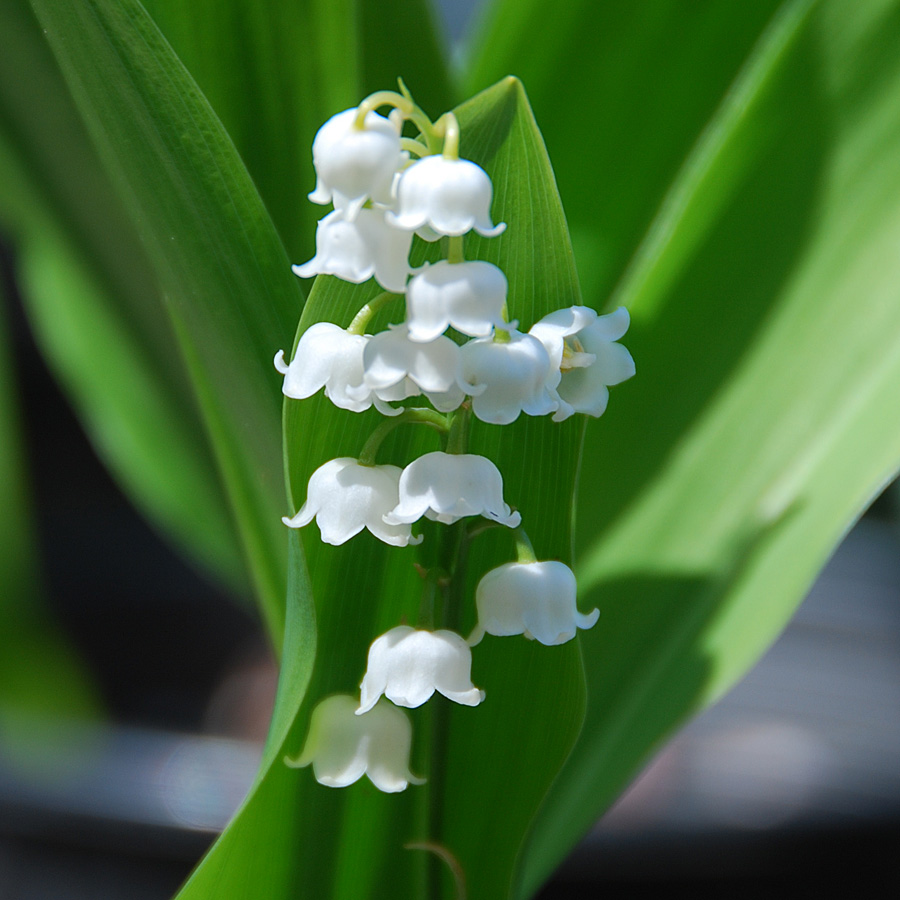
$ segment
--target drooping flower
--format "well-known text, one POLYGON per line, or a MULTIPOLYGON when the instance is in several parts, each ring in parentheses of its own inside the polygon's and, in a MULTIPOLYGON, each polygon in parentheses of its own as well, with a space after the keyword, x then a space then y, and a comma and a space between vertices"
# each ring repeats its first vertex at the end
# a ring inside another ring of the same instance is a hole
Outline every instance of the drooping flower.
POLYGON ((361 684, 361 695, 358 715, 364 714, 375 706, 382 694, 399 707, 415 708, 423 704, 437 691, 452 701, 468 706, 476 706, 484 699, 485 693, 471 683, 471 650, 461 636, 449 630, 429 631, 415 629, 409 626, 398 626, 377 638, 370 646, 366 673, 361 684))
POLYGON ((404 468, 399 481, 399 504, 383 518, 390 524, 409 524, 424 516, 447 525, 467 516, 481 515, 513 528, 521 524, 520 512, 512 512, 503 500, 501 475, 494 463, 482 456, 471 454, 449 454, 439 450, 422 455, 404 468))
POLYGON ((412 729, 406 713, 388 703, 380 703, 363 716, 356 715, 357 700, 348 695, 332 695, 321 701, 312 713, 308 735, 302 752, 296 760, 285 759, 286 764, 294 768, 302 768, 312 764, 314 775, 318 783, 331 787, 345 787, 357 781, 365 774, 380 791, 391 793, 403 791, 410 784, 423 784, 425 780, 414 776, 409 769, 412 729))
POLYGON ((595 624, 599 616, 597 608, 587 614, 578 613, 576 602, 576 582, 574 574, 569 567, 558 561, 504 563, 482 577, 476 589, 476 604, 478 612, 478 623, 468 641, 474 647, 486 633, 499 636, 522 634, 545 645, 555 645, 567 642, 575 636, 577 628, 587 629, 595 624))
POLYGON ((628 350, 616 341, 624 335, 629 325, 629 315, 624 306, 602 317, 592 309, 581 305, 552 312, 533 325, 529 332, 543 343, 551 359, 551 374, 547 388, 557 391, 560 399, 559 409, 553 416, 553 421, 561 421, 578 412, 597 417, 605 412, 609 396, 608 386, 619 384, 635 374, 634 362, 628 350))
POLYGON ((313 161, 317 176, 316 189, 308 196, 312 202, 320 204, 334 203, 335 209, 341 212, 348 221, 353 221, 367 199, 389 203, 394 177, 403 159, 399 131, 393 121, 373 111, 366 112, 362 128, 357 128, 358 109, 354 108, 337 114, 328 120, 317 132, 312 147, 313 161))
POLYGON ((506 226, 503 222, 494 227, 490 215, 492 186, 489 176, 481 167, 468 160, 450 159, 437 155, 429 155, 415 162, 402 172, 397 187, 397 212, 388 212, 388 221, 398 228, 412 232, 427 225, 439 235, 460 236, 473 229, 485 237, 493 237, 502 233, 506 226))
POLYGON ((455 409, 461 404, 466 394, 476 389, 463 381, 460 362, 460 347, 448 338, 441 335, 429 343, 412 342, 409 338, 407 325, 391 325, 389 330, 374 335, 363 352, 363 383, 360 390, 363 394, 374 393, 384 400, 399 400, 422 393, 429 397, 438 409, 445 412, 455 409))
POLYGON ((356 412, 366 411, 374 404, 385 416, 399 413, 373 393, 359 390, 359 385, 363 377, 363 352, 371 336, 352 334, 332 323, 318 322, 309 327, 301 337, 290 365, 285 364, 283 350, 277 353, 274 362, 276 369, 285 376, 282 389, 285 395, 294 399, 306 399, 324 387, 325 396, 337 407, 356 412))
POLYGON ((509 327, 502 317, 508 289, 507 279, 498 267, 490 263, 477 260, 455 263, 444 260, 426 267, 411 279, 407 286, 407 319, 410 341, 425 342, 433 340, 451 326, 462 333, 473 337, 490 336, 493 327, 509 327))
POLYGON ((395 508, 399 500, 398 485, 402 469, 391 465, 365 466, 353 458, 338 458, 327 462, 314 471, 309 481, 306 501, 293 518, 284 517, 283 521, 288 527, 299 528, 309 524, 315 517, 323 542, 334 545, 343 544, 365 528, 377 538, 385 543, 399 547, 421 543, 422 537, 412 537, 409 523, 386 523, 385 514, 395 508))
POLYGON ((329 274, 353 283, 361 283, 374 276, 377 282, 388 291, 403 293, 410 270, 408 259, 413 234, 392 227, 386 223, 384 210, 362 208, 353 221, 348 220, 341 210, 335 210, 318 222, 316 234, 316 255, 306 263, 292 266, 293 272, 300 277, 309 278, 322 274, 329 274))
POLYGON ((521 412, 535 416, 547 415, 558 409, 558 399, 548 390, 547 381, 550 374, 550 359, 542 343, 534 337, 511 330, 508 341, 500 342, 488 337, 470 341, 461 348, 463 374, 466 380, 482 388, 481 393, 473 395, 472 408, 476 418, 488 423, 504 425, 515 421, 521 412))

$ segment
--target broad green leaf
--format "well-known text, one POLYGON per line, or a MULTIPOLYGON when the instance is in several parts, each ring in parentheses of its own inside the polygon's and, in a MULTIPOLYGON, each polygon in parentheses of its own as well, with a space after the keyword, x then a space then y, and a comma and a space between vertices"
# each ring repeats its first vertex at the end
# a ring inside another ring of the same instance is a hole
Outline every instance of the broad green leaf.
POLYGON ((154 273, 88 139, 55 62, 26 0, 11 0, 0 7, 0 27, 7 41, 0 57, 0 224, 14 240, 20 280, 33 328, 51 367, 71 397, 100 455, 143 511, 206 567, 239 589, 247 581, 220 484, 168 319, 163 312, 154 273))
POLYGON ((293 793, 295 772, 283 764, 286 744, 296 731, 296 715, 307 688, 316 652, 316 622, 308 575, 299 538, 295 533, 290 538, 286 613, 282 663, 274 712, 257 778, 239 810, 177 896, 177 900, 242 900, 304 896, 306 891, 295 879, 294 861, 298 854, 315 853, 315 847, 298 845, 296 820, 301 811, 295 804, 293 793))
POLYGON ((637 360, 638 376, 615 393, 608 414, 588 430, 578 510, 582 604, 601 606, 601 622, 583 638, 589 693, 585 729, 538 820, 519 893, 528 896, 665 737, 684 718, 725 692, 776 636, 843 533, 900 465, 900 424, 894 412, 900 375, 900 49, 900 5, 895 0, 784 2, 753 48, 673 180, 652 226, 609 302, 630 306, 636 321, 627 342, 637 360))
POLYGON ((284 537, 278 514, 283 511, 278 429, 279 379, 270 362, 274 351, 288 343, 303 298, 269 218, 232 144, 191 78, 140 5, 133 1, 92 0, 72 6, 36 0, 32 4, 93 140, 145 244, 186 363, 267 623, 277 647, 282 641, 285 580, 284 537))
POLYGON ((311 160, 311 144, 316 131, 331 115, 357 104, 372 91, 395 88, 398 76, 405 79, 422 104, 447 109, 452 100, 444 62, 431 20, 428 0, 195 0, 149 0, 144 4, 209 101, 234 142, 258 188, 288 251, 298 263, 313 256, 315 223, 326 211, 306 200, 315 183, 311 160))
POLYGON ((604 302, 635 250, 687 154, 717 106, 755 42, 781 4, 780 0, 757 0, 753 2, 660 0, 639 3, 574 0, 551 6, 537 0, 496 0, 488 5, 482 27, 476 33, 463 80, 468 92, 480 89, 510 72, 520 77, 527 88, 553 163, 572 235, 584 295, 589 304, 604 302))
MULTIPOLYGON (((296 847, 316 849, 296 854, 295 880, 310 896, 355 899, 456 895, 451 880, 431 853, 403 848, 409 842, 434 841, 450 851, 463 869, 470 899, 508 897, 513 866, 525 831, 580 727, 583 704, 582 666, 576 642, 550 649, 524 640, 488 638, 474 650, 473 681, 487 691, 486 703, 474 710, 454 707, 438 696, 412 714, 415 736, 413 769, 428 776, 429 783, 397 795, 381 795, 366 782, 338 791, 317 785, 308 771, 294 772, 293 801, 300 813, 295 825, 296 847)), ((564 220, 548 159, 519 82, 509 78, 459 108, 463 156, 484 165, 494 182, 493 216, 508 223, 507 231, 496 239, 466 238, 466 257, 491 260, 503 269, 510 281, 510 315, 526 326, 551 310, 578 300, 578 288, 564 220)), ((299 753, 312 707, 329 693, 356 693, 371 640, 403 620, 418 621, 423 584, 413 564, 435 565, 461 529, 427 524, 421 548, 392 549, 363 532, 341 547, 323 545, 314 524, 303 531, 319 626, 319 656, 290 752, 299 753)), ((523 417, 510 427, 473 424, 470 449, 494 460, 503 474, 505 498, 520 509, 541 558, 571 558, 571 499, 583 426, 575 421, 560 424, 523 417)), ((285 427, 289 480, 295 508, 303 502, 310 473, 331 458, 356 454, 381 417, 373 411, 358 414, 336 409, 319 395, 305 402, 286 401, 285 427)), ((483 572, 515 557, 510 534, 502 527, 470 539, 465 582, 459 582, 445 623, 465 634, 474 626, 474 587, 483 572)), ((358 308, 379 291, 373 285, 355 286, 324 276, 316 281, 301 321, 300 332, 321 319, 347 325, 358 308)), ((404 465, 426 450, 438 449, 438 438, 426 429, 406 427, 393 431, 378 460, 404 465)), ((373 330, 404 317, 402 305, 382 315, 373 330)), ((258 896, 279 900, 280 894, 260 892, 258 896)))

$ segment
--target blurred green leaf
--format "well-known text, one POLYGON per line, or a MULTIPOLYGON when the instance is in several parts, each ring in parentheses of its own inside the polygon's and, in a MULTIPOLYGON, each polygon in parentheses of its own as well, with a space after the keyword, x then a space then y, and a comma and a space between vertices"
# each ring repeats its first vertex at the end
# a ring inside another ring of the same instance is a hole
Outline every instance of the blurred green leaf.
POLYGON ((8 272, 0 272, 0 507, 3 511, 0 521, 0 634, 4 637, 0 658, 0 739, 6 753, 10 752, 8 741, 25 722, 35 716, 92 715, 99 711, 99 701, 90 679, 73 650, 64 640, 45 608, 42 579, 39 571, 28 475, 16 389, 17 385, 7 327, 6 311, 3 304, 8 272))
MULTIPOLYGON (((476 710, 458 708, 438 696, 412 714, 415 735, 414 770, 428 774, 429 783, 399 796, 382 795, 364 781, 339 792, 316 784, 308 770, 294 773, 291 801, 300 812, 288 826, 279 818, 277 827, 292 827, 295 847, 316 849, 295 855, 293 884, 303 886, 311 896, 335 898, 395 898, 399 896, 455 896, 452 881, 433 854, 403 848, 408 841, 433 840, 449 849, 462 866, 471 899, 506 897, 520 842, 556 770, 563 762, 580 727, 583 704, 581 663, 576 643, 550 649, 524 640, 487 638, 474 652, 473 680, 487 691, 486 703, 476 710)), ((494 217, 508 222, 508 231, 496 239, 466 238, 466 255, 501 265, 510 281, 510 314, 527 324, 578 295, 574 265, 549 163, 520 84, 510 78, 459 108, 463 155, 486 167, 494 182, 494 217)), ((301 748, 312 706, 332 692, 356 693, 371 640, 403 620, 417 621, 423 586, 413 564, 435 565, 457 530, 427 523, 421 548, 388 548, 365 532, 339 548, 323 544, 315 525, 303 532, 319 625, 319 653, 306 704, 286 745, 293 755, 301 748)), ((506 499, 520 508, 539 555, 545 558, 571 558, 570 506, 582 430, 580 423, 556 424, 525 417, 507 428, 473 423, 471 449, 494 460, 503 474, 506 499)), ((381 417, 373 411, 358 414, 336 409, 321 396, 302 402, 286 401, 285 426, 290 481, 295 507, 302 503, 310 473, 331 458, 356 454, 381 417)), ((513 542, 506 529, 494 529, 471 540, 459 607, 449 611, 445 624, 465 634, 474 626, 474 587, 485 571, 514 557, 513 542)), ((318 320, 347 324, 358 308, 380 290, 322 277, 315 283, 301 321, 300 333, 318 320)), ((406 427, 393 432, 378 459, 402 465, 440 444, 431 431, 406 427)), ((373 330, 405 315, 402 306, 383 315, 373 330)), ((275 899, 282 896, 262 885, 257 896, 275 899)))
MULTIPOLYGON (((900 373, 900 7, 894 0, 781 3, 696 138, 608 305, 628 305, 636 319, 626 342, 637 360, 637 378, 615 391, 608 414, 588 427, 578 508, 579 570, 584 607, 600 606, 601 622, 582 637, 589 688, 586 728, 538 818, 518 895, 529 896, 674 726, 728 689, 777 635, 840 537, 900 465, 900 419, 893 413, 900 373)), ((639 110, 651 102, 645 83, 632 84, 624 72, 610 76, 628 104, 639 110)), ((671 103, 683 88, 666 63, 642 58, 671 103)), ((593 178, 611 179, 625 168, 638 174, 633 148, 620 146, 617 164, 593 178)), ((601 143, 600 131, 578 138, 601 143)), ((669 134, 660 130, 653 141, 666 144, 669 134)))
POLYGON ((279 378, 270 362, 275 349, 285 344, 295 325, 303 296, 269 218, 232 144, 193 81, 140 5, 134 1, 93 0, 74 6, 34 0, 34 7, 88 129, 147 248, 192 381, 269 629, 277 647, 282 641, 285 581, 284 536, 278 513, 283 512, 282 469, 279 458, 279 378))
POLYGON ((368 93, 396 87, 397 77, 403 77, 426 109, 444 110, 453 102, 442 51, 432 24, 428 0, 194 0, 146 0, 145 6, 192 75, 233 140, 255 182, 288 251, 296 262, 306 261, 314 252, 315 224, 326 212, 306 199, 315 182, 311 161, 311 144, 316 131, 331 116, 360 102, 368 93))
POLYGON ((0 60, 0 224, 14 238, 22 291, 36 336, 50 364, 76 406, 96 448, 136 503, 209 570, 241 589, 247 582, 232 524, 168 317, 164 314, 154 272, 98 160, 27 0, 11 0, 0 7, 0 26, 6 41, 0 60))

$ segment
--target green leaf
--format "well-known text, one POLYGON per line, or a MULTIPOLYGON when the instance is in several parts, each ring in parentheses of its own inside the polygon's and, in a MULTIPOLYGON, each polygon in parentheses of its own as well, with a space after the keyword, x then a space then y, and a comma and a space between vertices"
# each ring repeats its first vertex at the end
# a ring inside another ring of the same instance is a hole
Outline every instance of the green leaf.
POLYGON ((0 7, 0 29, 9 41, 0 57, 0 223, 15 241, 18 273, 33 329, 50 365, 75 404, 97 450, 138 506, 197 560, 238 589, 245 585, 246 577, 227 507, 168 318, 163 312, 153 270, 93 150, 39 26, 26 0, 11 0, 0 7))
MULTIPOLYGON (((465 875, 470 899, 507 897, 514 863, 525 831, 581 725, 583 685, 577 642, 550 649, 521 639, 488 637, 474 652, 473 681, 487 691, 486 702, 476 710, 455 707, 438 697, 411 713, 415 736, 413 769, 428 776, 429 783, 398 796, 379 795, 367 782, 339 791, 317 785, 309 772, 297 771, 292 800, 300 811, 296 846, 316 849, 296 856, 296 880, 311 896, 335 898, 390 898, 410 896, 454 896, 453 884, 433 855, 403 848, 407 842, 435 841, 454 855, 465 875)), ((490 260, 504 269, 510 283, 510 315, 526 325, 579 297, 574 264, 549 162, 520 83, 509 78, 459 108, 463 156, 484 165, 494 182, 493 216, 508 223, 507 231, 496 239, 466 238, 466 257, 490 260)), ((304 531, 319 625, 319 659, 291 752, 299 752, 311 708, 330 692, 356 693, 372 639, 404 620, 417 621, 423 586, 413 564, 435 565, 457 529, 428 524, 421 548, 391 548, 364 533, 339 548, 322 544, 315 525, 304 531)), ((505 498, 518 507, 541 558, 571 558, 570 507, 582 431, 580 422, 555 423, 523 417, 510 427, 473 424, 470 449, 495 461, 503 475, 505 498)), ((303 402, 286 401, 285 428, 291 490, 296 507, 304 501, 309 474, 329 459, 357 454, 380 418, 374 411, 358 414, 336 409, 319 395, 303 402)), ((501 527, 470 540, 466 584, 445 622, 465 635, 474 626, 474 588, 483 572, 515 557, 511 535, 501 527)), ((346 326, 360 306, 380 291, 373 285, 356 286, 321 276, 311 292, 299 331, 322 319, 346 326)), ((404 465, 439 442, 430 430, 407 427, 393 431, 378 460, 404 465)), ((373 331, 404 316, 402 306, 382 316, 373 331)))
POLYGON ((274 351, 287 344, 302 302, 302 294, 269 218, 232 144, 193 81, 136 0, 93 0, 73 6, 34 0, 34 7, 88 129, 145 244, 186 363, 267 623, 278 647, 283 629, 285 562, 279 513, 283 511, 278 427, 279 379, 270 362, 274 351))
MULTIPOLYGON (((609 412, 588 430, 578 511, 580 575, 584 606, 599 605, 602 619, 583 642, 589 689, 585 728, 536 825, 518 895, 528 897, 673 728, 728 689, 777 635, 843 533, 900 465, 900 425, 894 411, 900 374, 900 259, 896 252, 900 234, 900 5, 891 0, 782 3, 687 155, 610 305, 630 306, 636 320, 626 342, 636 358, 638 376, 614 392, 609 412)), ((672 71, 655 70, 655 84, 673 84, 672 71)), ((641 92, 628 101, 640 108, 641 92)))
POLYGON ((308 575, 299 538, 295 533, 289 538, 287 602, 282 663, 274 712, 258 775, 240 809, 178 894, 176 900, 217 900, 294 897, 303 893, 294 876, 294 860, 299 853, 315 853, 314 847, 299 845, 296 820, 300 810, 295 806, 292 794, 296 774, 283 763, 286 743, 296 731, 295 718, 307 688, 316 652, 316 623, 308 575))
POLYGON ((426 0, 225 0, 149 0, 144 4, 215 110, 239 151, 292 258, 299 263, 313 256, 315 223, 326 211, 306 200, 315 183, 311 160, 311 144, 316 131, 329 117, 360 102, 369 92, 395 88, 398 76, 404 78, 424 106, 445 109, 453 102, 446 69, 426 0))
POLYGON ((475 36, 464 83, 468 92, 480 89, 511 71, 521 78, 527 89, 554 165, 575 248, 583 292, 589 303, 603 301, 616 284, 688 153, 781 1, 687 3, 677 0, 632 3, 574 0, 549 7, 539 0, 494 0, 475 36))
MULTIPOLYGON (((29 477, 16 390, 17 384, 7 330, 6 309, 0 304, 0 509, 4 510, 0 522, 0 633, 3 637, 3 648, 0 654, 0 737, 5 753, 14 752, 9 745, 17 729, 33 722, 35 716, 92 715, 99 710, 99 698, 77 655, 65 641, 46 610, 42 580, 40 576, 29 485, 29 477)), ((0 284, 0 302, 4 301, 7 272, 0 284)))

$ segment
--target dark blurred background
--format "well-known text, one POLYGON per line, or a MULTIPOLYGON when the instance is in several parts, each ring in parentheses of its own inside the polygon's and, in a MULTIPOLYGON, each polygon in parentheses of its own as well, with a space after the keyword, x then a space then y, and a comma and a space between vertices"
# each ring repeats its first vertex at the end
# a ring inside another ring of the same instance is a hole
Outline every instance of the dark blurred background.
MULTIPOLYGON (((15 248, 0 241, 3 312, 8 318, 51 614, 93 678, 110 720, 30 728, 0 749, 0 900, 114 900, 168 900, 239 802, 255 772, 275 687, 275 667, 253 612, 187 566, 132 509, 102 467, 36 351, 15 288, 15 248)), ((900 834, 900 553, 896 488, 890 488, 844 542, 779 641, 738 687, 663 747, 616 807, 596 826, 540 896, 542 900, 576 897, 753 896, 775 888, 796 897, 822 896, 847 879, 855 892, 879 897, 891 889, 900 834)), ((452 35, 457 37, 476 0, 445 4, 452 35)))

